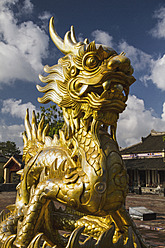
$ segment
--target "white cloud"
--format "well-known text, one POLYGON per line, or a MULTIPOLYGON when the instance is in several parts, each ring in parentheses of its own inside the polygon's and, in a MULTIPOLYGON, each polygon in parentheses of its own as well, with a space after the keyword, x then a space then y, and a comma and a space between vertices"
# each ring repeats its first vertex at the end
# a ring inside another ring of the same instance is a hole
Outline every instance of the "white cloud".
POLYGON ((139 142, 141 137, 144 136, 144 137, 148 135, 153 128, 157 131, 164 131, 165 121, 165 102, 163 105, 163 112, 161 118, 158 118, 153 115, 153 111, 151 110, 146 110, 144 105, 144 101, 142 99, 138 99, 137 97, 133 95, 133 96, 130 95, 128 99, 127 106, 126 110, 121 114, 119 119, 117 132, 118 142, 121 147, 125 147, 139 142))
POLYGON ((147 79, 151 79, 156 86, 160 89, 164 91, 165 89, 165 55, 161 56, 163 57, 156 59, 158 60, 152 60, 152 64, 151 62, 152 67, 151 68, 151 72, 147 79))
MULTIPOLYGON (((152 80, 155 85, 160 89, 164 91, 165 89, 165 54, 163 55, 157 59, 151 59, 150 73, 149 74, 144 76, 144 81, 151 80, 152 80)), ((161 8, 156 11, 155 10, 154 16, 157 20, 157 24, 155 26, 150 32, 150 34, 154 37, 159 39, 161 38, 165 38, 165 7, 161 7, 161 8)))
POLYGON ((92 32, 92 36, 93 36, 96 42, 96 43, 100 43, 102 44, 113 48, 113 37, 108 34, 107 32, 100 30, 96 30, 92 32))
POLYGON ((19 0, 3 0, 1 1, 0 2, 0 7, 2 11, 6 9, 6 7, 10 6, 10 4, 16 5, 14 4, 18 3, 19 0))
MULTIPOLYGON (((44 30, 31 21, 22 22, 18 22, 16 17, 12 11, 12 6, 19 2, 18 0, 16 1, 5 0, 0 3, 0 62, 1 66, 0 75, 0 83, 10 83, 18 79, 30 81, 34 81, 39 73, 43 67, 42 63, 42 59, 47 56, 48 52, 48 45, 49 39, 44 30)), ((28 11, 32 11, 33 6, 30 0, 25 0, 23 7, 28 11)))
POLYGON ((22 152, 23 149, 23 143, 22 134, 24 130, 24 126, 23 124, 21 125, 9 125, 9 126, 3 123, 1 123, 0 134, 0 142, 9 141, 7 140, 15 142, 17 146, 21 149, 22 152))
POLYGON ((119 53, 121 52, 125 52, 127 57, 131 60, 131 63, 136 71, 145 71, 150 69, 151 65, 152 56, 138 49, 133 46, 129 45, 126 41, 122 41, 117 44, 113 42, 113 37, 108 34, 107 32, 100 30, 96 30, 92 32, 92 36, 93 36, 97 43, 100 43, 116 49, 119 53))
POLYGON ((151 60, 152 59, 151 55, 148 54, 144 52, 139 49, 138 49, 133 46, 129 45, 126 41, 123 41, 119 43, 118 47, 120 52, 125 52, 127 57, 131 60, 131 65, 132 63, 133 67, 136 71, 145 70, 148 68, 150 68, 151 60))
POLYGON ((161 116, 164 121, 165 121, 165 101, 163 104, 163 112, 161 116))
POLYGON ((24 12, 28 13, 28 14, 33 12, 33 7, 34 7, 31 1, 29 0, 25 0, 23 4, 22 13, 26 13, 24 12))
POLYGON ((154 17, 158 19, 156 26, 149 32, 155 37, 158 38, 165 38, 165 7, 161 7, 160 9, 155 12, 154 17))
POLYGON ((42 30, 46 30, 44 31, 48 32, 48 22, 50 18, 52 15, 50 12, 46 11, 45 11, 38 16, 38 17, 41 21, 42 24, 41 25, 42 30))
POLYGON ((14 117, 17 117, 23 119, 25 118, 26 109, 28 108, 29 110, 30 115, 31 115, 33 110, 36 110, 34 111, 39 112, 39 110, 37 110, 35 106, 30 102, 23 104, 22 105, 22 101, 20 98, 19 100, 13 99, 7 99, 3 101, 3 105, 1 111, 4 114, 9 114, 14 117))
POLYGON ((34 70, 30 64, 26 59, 25 61, 24 55, 19 51, 17 47, 7 44, 0 42, 0 62, 1 66, 0 75, 0 84, 9 83, 10 83, 16 80, 17 79, 31 81, 35 80, 36 74, 34 70))
MULTIPOLYGON (((23 123, 24 117, 25 119, 26 110, 28 107, 30 116, 29 118, 31 122, 32 116, 32 112, 34 109, 36 113, 41 111, 39 110, 37 110, 35 106, 30 102, 26 103, 23 104, 21 99, 18 100, 14 99, 7 99, 2 102, 1 114, 8 114, 10 119, 12 117, 21 118, 23 123)), ((7 125, 2 119, 0 125, 1 126, 0 133, 0 141, 6 141, 8 140, 13 141, 17 144, 16 145, 20 147, 20 148, 22 152, 23 146, 23 141, 22 134, 25 129, 24 125, 23 124, 17 125, 19 124, 11 125, 7 125)))
POLYGON ((43 20, 44 21, 50 19, 51 15, 50 12, 46 11, 43 12, 43 13, 39 15, 39 19, 43 20))

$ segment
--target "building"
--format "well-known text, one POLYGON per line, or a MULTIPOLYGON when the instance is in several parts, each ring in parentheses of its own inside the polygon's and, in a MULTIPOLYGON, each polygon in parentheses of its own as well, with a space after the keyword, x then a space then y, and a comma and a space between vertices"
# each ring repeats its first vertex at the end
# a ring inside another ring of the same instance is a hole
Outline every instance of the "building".
POLYGON ((121 150, 121 154, 126 166, 128 174, 129 174, 129 184, 130 186, 155 187, 159 185, 160 186, 164 188, 165 188, 165 132, 157 132, 151 129, 151 133, 146 137, 142 137, 141 142, 139 143, 123 149, 121 150))
POLYGON ((1 152, 0 155, 0 183, 3 183, 4 174, 4 170, 3 167, 6 162, 7 162, 8 158, 6 158, 1 152))
POLYGON ((23 168, 22 160, 22 156, 20 155, 15 155, 11 157, 10 157, 4 165, 3 167, 4 173, 4 181, 5 185, 7 183, 11 183, 15 184, 19 183, 20 179, 20 175, 16 173, 23 168))

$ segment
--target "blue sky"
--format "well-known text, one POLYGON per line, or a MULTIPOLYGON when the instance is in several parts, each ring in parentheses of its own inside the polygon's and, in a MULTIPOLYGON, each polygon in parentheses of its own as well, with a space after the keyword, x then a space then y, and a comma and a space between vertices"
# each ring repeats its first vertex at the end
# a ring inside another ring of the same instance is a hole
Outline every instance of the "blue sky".
POLYGON ((71 25, 74 25, 76 33, 77 39, 81 40, 87 38, 114 48, 119 53, 124 51, 131 60, 135 71, 136 82, 132 85, 126 111, 120 115, 117 134, 119 145, 123 147, 139 142, 141 137, 149 134, 152 128, 158 131, 165 131, 165 0, 104 0, 100 1, 96 0, 87 1, 61 0, 1 0, 0 3, 0 115, 0 141, 12 140, 16 142, 18 146, 22 147, 22 136, 21 134, 24 130, 24 119, 26 108, 39 110, 40 105, 37 101, 37 97, 41 96, 35 85, 39 83, 38 74, 43 72, 43 67, 45 64, 52 65, 56 64, 58 59, 62 54, 58 51, 49 37, 48 30, 48 23, 51 16, 55 16, 55 27, 59 35, 63 38, 64 34, 69 30, 71 25))

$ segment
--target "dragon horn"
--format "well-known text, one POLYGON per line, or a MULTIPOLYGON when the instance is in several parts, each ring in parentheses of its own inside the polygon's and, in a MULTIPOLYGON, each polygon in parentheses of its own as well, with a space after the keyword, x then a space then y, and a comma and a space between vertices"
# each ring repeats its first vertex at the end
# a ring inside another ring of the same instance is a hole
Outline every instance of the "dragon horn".
POLYGON ((28 140, 31 140, 32 138, 32 134, 31 136, 32 130, 29 120, 29 111, 27 108, 26 112, 25 121, 25 128, 28 140))
POLYGON ((31 125, 32 129, 32 140, 35 140, 37 137, 37 124, 35 112, 33 109, 32 116, 32 121, 31 125))
POLYGON ((77 42, 74 29, 73 24, 71 27, 71 39, 74 43, 78 43, 77 42))
POLYGON ((51 17, 49 24, 49 32, 52 40, 56 46, 60 51, 66 55, 66 54, 71 53, 76 54, 74 55, 79 55, 79 50, 81 46, 84 46, 84 44, 79 42, 77 42, 75 35, 74 28, 75 27, 71 26, 71 30, 66 33, 63 41, 61 38, 62 37, 59 37, 54 28, 54 17, 51 17))

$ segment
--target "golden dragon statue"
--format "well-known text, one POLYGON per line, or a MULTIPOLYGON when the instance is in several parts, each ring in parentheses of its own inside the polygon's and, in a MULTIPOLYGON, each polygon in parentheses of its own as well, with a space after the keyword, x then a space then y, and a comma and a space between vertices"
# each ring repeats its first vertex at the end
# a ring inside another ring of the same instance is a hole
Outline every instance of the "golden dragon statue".
POLYGON ((25 133, 23 134, 24 144, 23 158, 25 162, 25 168, 19 172, 21 176, 21 181, 17 187, 17 195, 15 204, 7 207, 11 211, 7 214, 1 213, 0 236, 0 243, 2 248, 37 248, 41 247, 74 248, 143 248, 147 247, 124 206, 128 188, 128 176, 120 154, 116 138, 116 129, 119 116, 125 109, 130 86, 135 80, 132 67, 129 60, 124 53, 118 54, 113 49, 86 39, 82 42, 77 42, 73 26, 65 35, 64 40, 59 37, 54 28, 54 21, 52 16, 49 26, 50 35, 55 45, 65 56, 59 59, 58 64, 51 67, 47 66, 43 67, 48 76, 40 76, 40 80, 47 85, 43 87, 37 86, 39 91, 45 93, 38 101, 42 103, 53 102, 62 108, 64 120, 64 126, 54 138, 47 136, 48 126, 44 127, 44 118, 37 126, 35 112, 30 123, 28 110, 25 119, 25 133), (60 203, 62 208, 56 207, 60 203))

